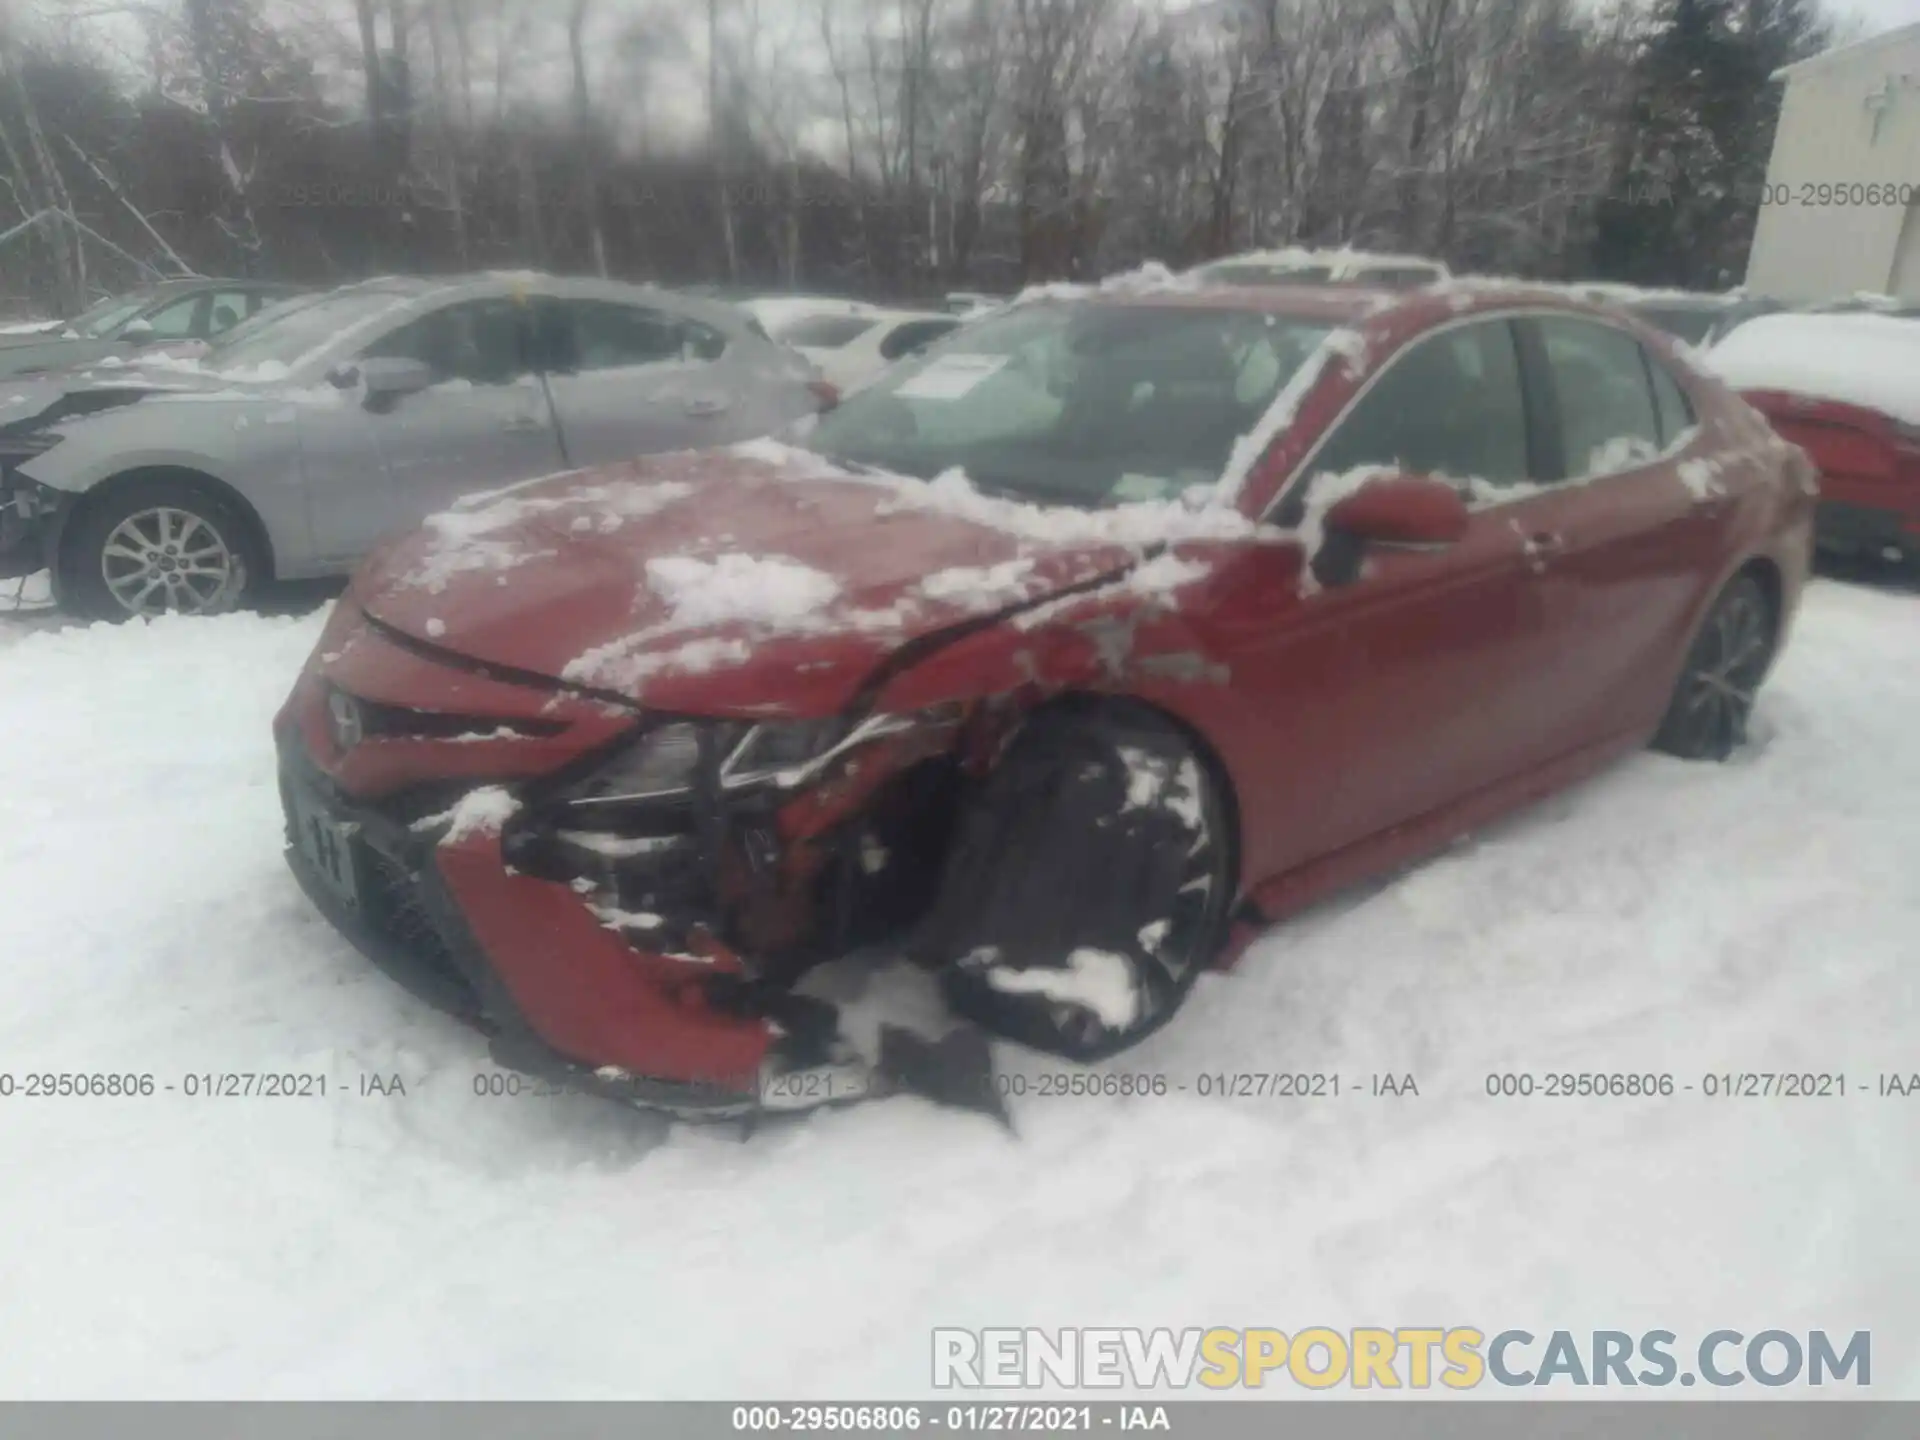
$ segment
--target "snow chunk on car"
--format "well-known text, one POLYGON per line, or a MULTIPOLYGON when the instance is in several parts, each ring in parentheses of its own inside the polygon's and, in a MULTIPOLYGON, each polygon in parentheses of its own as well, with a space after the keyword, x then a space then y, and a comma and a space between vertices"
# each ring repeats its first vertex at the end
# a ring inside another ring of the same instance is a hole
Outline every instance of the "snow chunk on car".
POLYGON ((649 587, 671 606, 673 625, 693 629, 736 623, 776 627, 806 620, 835 600, 841 589, 835 578, 796 561, 734 553, 707 560, 685 555, 655 558, 645 562, 649 587))
POLYGON ((520 807, 520 802, 501 786, 486 786, 469 792, 449 810, 415 821, 414 831, 430 831, 444 824, 448 828, 440 842, 442 846, 457 844, 477 834, 498 835, 520 807))

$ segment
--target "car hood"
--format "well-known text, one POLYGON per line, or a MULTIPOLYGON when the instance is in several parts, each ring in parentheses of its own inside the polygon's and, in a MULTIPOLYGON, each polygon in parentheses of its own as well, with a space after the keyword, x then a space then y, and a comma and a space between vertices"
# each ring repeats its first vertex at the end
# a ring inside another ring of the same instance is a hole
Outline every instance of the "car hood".
POLYGON ((76 415, 93 413, 123 404, 182 396, 203 396, 220 393, 250 396, 271 396, 274 387, 234 376, 198 368, 189 358, 162 359, 144 364, 82 364, 46 373, 7 376, 0 364, 0 430, 30 429, 76 415))
POLYGON ((560 680, 656 708, 706 714, 828 714, 846 707, 889 660, 1069 589, 1110 579, 1136 562, 1142 548, 1087 535, 1038 535, 993 522, 992 502, 974 492, 893 477, 855 477, 804 451, 759 441, 727 450, 667 455, 555 477, 471 500, 375 553, 356 579, 351 596, 374 620, 435 650, 506 671, 560 680))

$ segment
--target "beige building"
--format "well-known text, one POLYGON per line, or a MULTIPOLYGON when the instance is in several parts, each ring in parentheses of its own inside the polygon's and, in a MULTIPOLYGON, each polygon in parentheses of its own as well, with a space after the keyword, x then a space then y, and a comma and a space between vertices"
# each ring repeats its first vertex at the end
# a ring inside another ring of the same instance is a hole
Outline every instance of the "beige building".
POLYGON ((1745 282, 1749 291, 1783 300, 1821 300, 1871 291, 1920 301, 1920 23, 1820 54, 1779 71, 1774 78, 1786 86, 1745 282))

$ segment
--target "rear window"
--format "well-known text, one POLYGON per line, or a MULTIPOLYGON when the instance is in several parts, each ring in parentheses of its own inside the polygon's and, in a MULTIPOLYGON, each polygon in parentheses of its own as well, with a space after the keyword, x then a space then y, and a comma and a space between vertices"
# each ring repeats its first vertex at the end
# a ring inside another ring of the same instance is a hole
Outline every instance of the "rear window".
POLYGON ((1637 305, 1629 308, 1636 317, 1694 346, 1699 346, 1712 331, 1720 314, 1720 310, 1704 307, 1682 306, 1637 305))
POLYGON ((857 316, 835 315, 815 315, 791 322, 776 331, 776 338, 789 345, 817 349, 841 348, 873 327, 876 320, 857 316))

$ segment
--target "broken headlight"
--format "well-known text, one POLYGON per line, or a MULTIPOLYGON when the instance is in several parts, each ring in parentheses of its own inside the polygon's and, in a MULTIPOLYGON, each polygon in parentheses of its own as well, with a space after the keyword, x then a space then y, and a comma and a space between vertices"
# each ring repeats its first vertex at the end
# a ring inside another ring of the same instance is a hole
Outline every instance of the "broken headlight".
POLYGON ((739 787, 777 779, 783 775, 804 770, 810 763, 832 750, 845 728, 839 719, 754 724, 726 757, 721 770, 722 786, 739 787))
POLYGON ((733 790, 768 785, 787 787, 804 784, 834 759, 869 742, 927 725, 952 726, 961 718, 963 707, 952 705, 914 714, 875 714, 851 726, 845 718, 756 722, 678 721, 654 727, 565 792, 568 804, 582 806, 690 798, 696 791, 704 756, 711 755, 719 788, 733 790))
POLYGON ((684 721, 665 724, 650 730, 571 789, 567 799, 576 806, 685 798, 695 792, 704 748, 716 758, 719 783, 727 789, 757 785, 802 769, 832 749, 844 730, 844 721, 834 720, 746 723, 684 721))
POLYGON ((679 721, 652 729, 569 790, 568 798, 571 804, 582 805, 674 797, 692 793, 698 769, 701 750, 699 725, 679 721))

